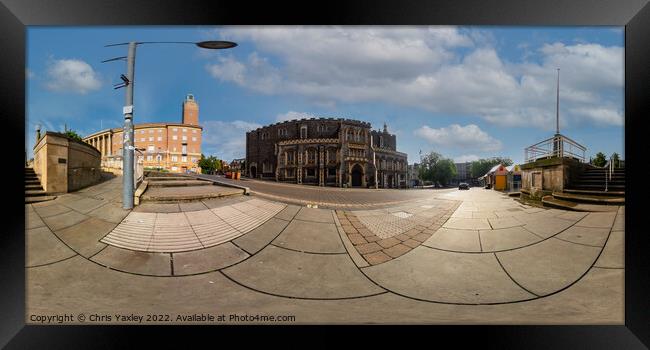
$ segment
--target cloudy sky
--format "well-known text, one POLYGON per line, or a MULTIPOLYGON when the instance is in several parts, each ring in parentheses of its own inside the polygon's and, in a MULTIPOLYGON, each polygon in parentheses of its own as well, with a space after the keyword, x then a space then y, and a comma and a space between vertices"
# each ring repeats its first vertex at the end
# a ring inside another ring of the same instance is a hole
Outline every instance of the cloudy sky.
POLYGON ((245 156, 245 131, 278 121, 306 117, 342 117, 369 121, 378 130, 386 122, 390 131, 397 134, 398 150, 408 153, 410 163, 419 160, 419 152, 436 151, 459 162, 494 156, 510 157, 518 163, 523 161, 525 147, 552 136, 555 130, 556 69, 560 68, 560 131, 587 147, 587 157, 599 152, 624 154, 624 36, 622 27, 377 27, 265 26, 193 27, 29 27, 28 32, 26 149, 33 148, 35 124, 40 124, 45 130, 60 131, 66 126, 84 135, 106 128, 121 127, 125 91, 112 89, 126 69, 123 61, 99 63, 106 59, 126 55, 126 46, 105 48, 106 44, 134 41, 182 41, 235 40, 240 46, 227 50, 205 50, 189 45, 155 44, 138 46, 135 72, 134 113, 135 122, 180 122, 181 104, 186 93, 193 93, 200 106, 200 123, 204 128, 203 153, 229 159, 245 156))

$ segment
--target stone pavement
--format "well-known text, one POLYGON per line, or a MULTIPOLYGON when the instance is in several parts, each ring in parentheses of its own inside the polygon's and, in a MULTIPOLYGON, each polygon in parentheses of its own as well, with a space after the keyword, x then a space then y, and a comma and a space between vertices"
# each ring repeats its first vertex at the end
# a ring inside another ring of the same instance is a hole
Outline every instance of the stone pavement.
MULTIPOLYGON (((27 323, 30 315, 59 313, 110 314, 121 313, 160 314, 181 315, 200 313, 222 314, 293 315, 289 323, 540 323, 624 324, 624 206, 614 213, 582 213, 529 207, 496 192, 473 187, 470 191, 426 192, 430 198, 419 198, 391 208, 336 211, 310 208, 245 196, 199 202, 143 206, 131 211, 121 210, 121 177, 77 193, 64 195, 52 201, 27 206, 27 323), (388 258, 374 262, 364 245, 375 243, 388 258), (132 246, 119 245, 131 239, 132 246)), ((248 321, 225 320, 232 323, 252 323, 248 321)), ((113 319, 98 323, 121 323, 113 319)))

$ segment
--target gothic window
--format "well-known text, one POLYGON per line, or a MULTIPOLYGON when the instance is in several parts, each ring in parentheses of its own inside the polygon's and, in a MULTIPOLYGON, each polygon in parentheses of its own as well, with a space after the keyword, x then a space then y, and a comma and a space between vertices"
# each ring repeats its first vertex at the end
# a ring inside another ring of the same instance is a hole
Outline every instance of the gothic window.
POLYGON ((306 139, 307 137, 307 126, 301 126, 300 133, 301 140, 302 139, 306 139))
POLYGON ((383 136, 379 136, 380 146, 380 147, 384 147, 384 145, 383 136))

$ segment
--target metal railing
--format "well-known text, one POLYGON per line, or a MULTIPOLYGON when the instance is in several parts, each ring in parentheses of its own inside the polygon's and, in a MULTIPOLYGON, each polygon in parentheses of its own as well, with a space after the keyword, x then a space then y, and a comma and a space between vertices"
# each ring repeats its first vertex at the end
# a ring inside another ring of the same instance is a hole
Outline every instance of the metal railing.
POLYGON ((577 159, 581 162, 585 162, 585 154, 586 148, 569 138, 559 134, 555 136, 528 147, 525 150, 525 161, 528 163, 543 159, 562 157, 577 159))

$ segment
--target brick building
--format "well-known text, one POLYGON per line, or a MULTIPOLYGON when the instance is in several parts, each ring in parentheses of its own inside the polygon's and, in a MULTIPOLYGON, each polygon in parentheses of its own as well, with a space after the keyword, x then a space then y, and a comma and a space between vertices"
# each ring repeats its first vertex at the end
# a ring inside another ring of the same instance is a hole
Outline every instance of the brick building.
POLYGON ((276 123, 246 133, 246 169, 249 177, 301 184, 308 184, 322 186, 372 187, 391 188, 406 187, 407 155, 396 150, 396 136, 389 133, 385 124, 383 131, 371 130, 370 123, 354 120, 338 118, 313 118, 276 123))
MULTIPOLYGON (((201 154, 201 144, 202 128, 198 122, 199 107, 192 94, 188 94, 182 104, 182 116, 181 123, 147 123, 134 125, 134 146, 142 152, 141 158, 145 168, 158 168, 167 170, 171 172, 200 172, 198 164, 201 154)), ((84 137, 83 141, 97 148, 101 153, 103 159, 116 158, 122 157, 123 135, 123 128, 115 128, 100 131, 84 137)))

